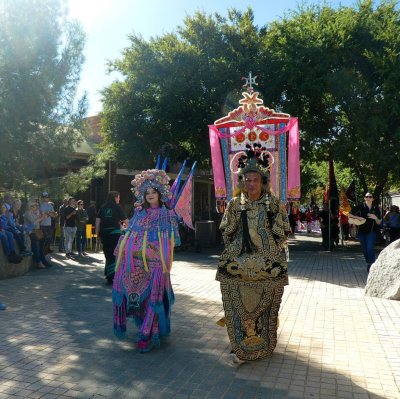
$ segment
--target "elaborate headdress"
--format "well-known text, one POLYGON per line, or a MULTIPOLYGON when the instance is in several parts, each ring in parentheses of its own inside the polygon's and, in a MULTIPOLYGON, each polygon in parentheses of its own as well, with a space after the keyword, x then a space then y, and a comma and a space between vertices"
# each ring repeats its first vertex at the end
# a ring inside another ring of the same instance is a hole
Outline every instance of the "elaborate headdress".
POLYGON ((151 169, 140 172, 142 173, 135 175, 135 178, 131 182, 133 188, 132 190, 137 200, 134 206, 139 206, 143 204, 145 200, 145 194, 147 189, 150 188, 156 189, 160 194, 162 202, 166 202, 172 198, 169 183, 170 179, 164 170, 154 169, 151 169))
POLYGON ((261 147, 261 144, 257 143, 253 145, 253 147, 248 144, 246 146, 247 150, 237 153, 238 158, 237 173, 240 180, 247 172, 256 172, 260 174, 264 177, 269 178, 270 170, 272 163, 273 165, 274 160, 271 153, 267 151, 265 147, 261 147))

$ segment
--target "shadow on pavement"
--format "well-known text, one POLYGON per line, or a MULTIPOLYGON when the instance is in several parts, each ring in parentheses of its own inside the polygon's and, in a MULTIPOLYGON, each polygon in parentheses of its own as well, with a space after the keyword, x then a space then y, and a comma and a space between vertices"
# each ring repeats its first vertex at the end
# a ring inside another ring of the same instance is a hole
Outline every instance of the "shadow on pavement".
MULTIPOLYGON (((193 281, 189 288, 180 280, 172 281, 177 296, 172 318, 172 335, 164 340, 160 349, 144 354, 137 353, 134 348, 135 327, 129 324, 128 340, 118 341, 113 335, 111 289, 103 280, 103 264, 90 260, 85 264, 63 264, 60 259, 58 265, 48 270, 32 272, 16 280, 0 281, 0 290, 10 308, 0 314, 1 331, 0 356, 0 386, 10 381, 20 381, 15 385, 7 385, 1 393, 12 395, 35 384, 38 389, 51 387, 62 396, 74 392, 74 397, 85 398, 223 398, 290 398, 296 398, 293 382, 287 378, 287 373, 296 370, 299 397, 324 398, 315 379, 330 382, 332 388, 326 392, 326 396, 340 397, 340 388, 347 387, 358 397, 372 397, 368 391, 355 385, 351 378, 293 353, 285 352, 279 345, 271 358, 238 366, 231 365, 228 359, 229 343, 225 328, 218 327, 215 323, 222 314, 222 305, 216 295, 218 287, 211 269, 215 269, 220 249, 205 249, 201 254, 181 253, 175 258, 179 263, 177 267, 185 267, 184 262, 191 262, 186 278, 193 281), (207 282, 196 291, 196 269, 204 267, 208 269, 207 282), (209 285, 213 299, 208 299, 204 286, 209 285)), ((296 264, 299 251, 293 250, 293 263, 296 264)), ((307 269, 299 264, 299 276, 307 269)), ((374 399, 385 399, 375 394, 374 399)), ((310 251, 314 252, 314 246, 310 245, 310 251)))

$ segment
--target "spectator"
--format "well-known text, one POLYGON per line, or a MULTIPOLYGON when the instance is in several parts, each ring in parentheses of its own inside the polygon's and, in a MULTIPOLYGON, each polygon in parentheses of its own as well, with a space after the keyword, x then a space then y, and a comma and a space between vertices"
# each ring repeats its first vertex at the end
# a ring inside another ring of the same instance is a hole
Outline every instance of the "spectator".
POLYGON ((338 224, 338 219, 333 211, 329 209, 329 203, 324 203, 323 208, 319 215, 319 220, 321 228, 322 238, 322 243, 324 250, 328 251, 329 250, 333 250, 335 242, 338 243, 338 235, 339 231, 338 224))
POLYGON ((33 252, 31 252, 26 249, 24 235, 22 226, 17 226, 14 219, 12 215, 11 208, 8 210, 7 206, 3 203, 1 217, 4 230, 12 234, 13 239, 15 240, 18 246, 19 250, 19 256, 31 256, 33 252))
POLYGON ((97 213, 96 205, 95 201, 91 200, 90 203, 89 207, 87 209, 88 219, 88 223, 92 225, 93 226, 95 226, 96 221, 96 217, 97 213))
POLYGON ((370 267, 375 261, 375 252, 374 247, 376 238, 380 231, 381 217, 381 212, 378 206, 373 204, 374 199, 372 193, 367 192, 364 197, 364 203, 353 208, 349 214, 349 218, 357 220, 363 223, 359 225, 357 237, 359 239, 367 266, 367 273, 369 273, 370 267))
POLYGON ((14 239, 12 233, 5 229, 6 223, 6 218, 2 216, 8 211, 4 203, 3 205, 2 203, 1 208, 2 213, 0 217, 0 238, 4 252, 8 259, 10 263, 18 264, 22 261, 22 257, 18 256, 15 251, 15 246, 14 239))
POLYGON ((65 243, 66 257, 71 258, 74 254, 72 251, 72 247, 73 243, 76 233, 77 228, 76 225, 76 213, 77 215, 75 199, 71 197, 68 201, 68 206, 64 209, 65 223, 65 227, 64 231, 65 237, 65 243))
POLYGON ((40 227, 43 232, 44 238, 42 242, 42 251, 44 255, 46 255, 52 252, 50 248, 52 240, 53 232, 52 222, 52 218, 56 218, 57 214, 54 210, 53 204, 49 202, 49 196, 48 192, 43 192, 41 196, 41 201, 39 207, 40 214, 45 216, 40 223, 40 227))
POLYGON ((12 198, 11 194, 7 193, 6 193, 4 197, 4 204, 6 207, 7 211, 10 211, 12 207, 13 198, 12 198))
POLYGON ((7 307, 5 304, 0 303, 0 310, 5 310, 7 307))
POLYGON ((390 243, 400 238, 400 218, 399 207, 393 204, 390 208, 389 212, 386 213, 384 217, 384 223, 385 225, 389 230, 390 243))
POLYGON ((76 237, 76 241, 78 253, 78 256, 85 256, 89 255, 85 252, 87 241, 86 231, 86 227, 88 220, 88 215, 84 207, 84 202, 80 199, 77 203, 76 224, 77 228, 76 237))
POLYGON ((40 227, 40 222, 47 216, 44 214, 41 215, 38 208, 38 204, 35 200, 31 200, 28 205, 28 210, 24 213, 25 226, 24 224, 25 229, 28 233, 31 241, 31 248, 33 252, 33 257, 36 264, 35 267, 39 269, 43 269, 52 265, 46 258, 42 250, 43 246, 41 242, 44 238, 43 232, 40 227))
POLYGON ((341 211, 339 213, 342 231, 342 237, 344 241, 347 241, 349 238, 349 225, 348 216, 341 211))
POLYGON ((101 237, 101 240, 105 257, 105 268, 104 273, 108 283, 112 284, 114 279, 116 258, 114 254, 114 251, 122 233, 121 228, 123 229, 130 223, 120 205, 120 194, 116 191, 109 191, 106 202, 100 209, 96 218, 96 235, 101 237))
POLYGON ((14 199, 12 203, 11 211, 10 211, 15 222, 17 226, 20 226, 22 230, 23 228, 23 223, 24 225, 23 217, 21 209, 22 205, 22 203, 20 199, 14 199))
POLYGON ((59 224, 60 228, 59 247, 59 252, 63 253, 64 251, 65 253, 65 238, 64 234, 65 220, 65 209, 68 205, 68 199, 64 198, 63 203, 59 208, 59 224))

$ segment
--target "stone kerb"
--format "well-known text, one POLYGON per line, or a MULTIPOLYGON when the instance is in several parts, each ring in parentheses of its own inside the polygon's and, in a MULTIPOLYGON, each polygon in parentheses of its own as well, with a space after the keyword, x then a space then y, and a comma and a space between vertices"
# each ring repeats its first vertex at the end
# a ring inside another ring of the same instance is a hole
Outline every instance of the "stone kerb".
POLYGON ((365 289, 365 294, 369 296, 385 299, 400 300, 400 239, 395 241, 382 250, 374 264, 371 267, 365 289))

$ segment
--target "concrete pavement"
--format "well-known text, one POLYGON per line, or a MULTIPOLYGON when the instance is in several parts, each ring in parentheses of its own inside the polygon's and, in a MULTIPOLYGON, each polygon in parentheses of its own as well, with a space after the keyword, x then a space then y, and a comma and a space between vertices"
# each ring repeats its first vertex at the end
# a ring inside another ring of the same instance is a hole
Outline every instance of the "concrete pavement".
POLYGON ((229 343, 225 328, 218 327, 215 323, 223 315, 219 285, 214 279, 219 250, 205 250, 201 253, 184 252, 176 253, 172 276, 176 299, 172 317, 172 335, 162 342, 161 348, 146 354, 139 354, 134 349, 134 327, 130 325, 128 341, 120 341, 113 337, 112 324, 111 288, 105 284, 102 274, 104 265, 102 254, 94 254, 82 264, 56 254, 54 267, 46 270, 34 270, 22 277, 0 281, 0 303, 7 303, 8 309, 0 312, 0 399, 35 398, 57 399, 78 398, 86 399, 183 398, 233 399, 276 398, 367 399, 400 398, 400 302, 364 297, 363 289, 367 277, 365 265, 358 246, 341 247, 331 253, 321 251, 320 238, 300 235, 290 241, 291 259, 289 265, 290 286, 286 287, 281 308, 277 348, 270 359, 233 366, 229 359, 229 343))

